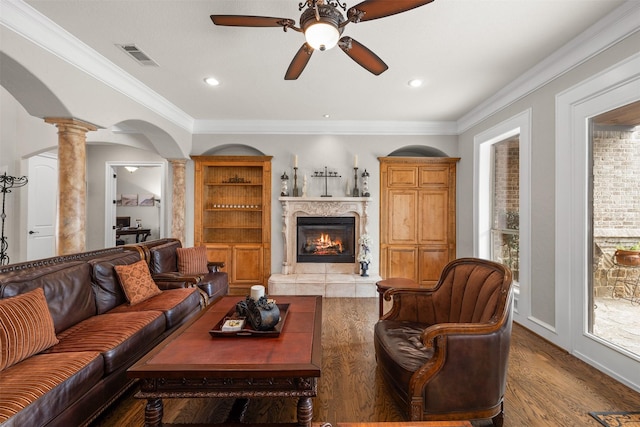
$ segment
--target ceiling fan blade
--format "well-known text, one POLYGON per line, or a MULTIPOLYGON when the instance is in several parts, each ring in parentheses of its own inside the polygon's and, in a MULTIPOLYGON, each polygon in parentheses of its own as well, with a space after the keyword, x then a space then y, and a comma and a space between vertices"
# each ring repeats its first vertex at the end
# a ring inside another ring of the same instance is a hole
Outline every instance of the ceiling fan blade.
POLYGON ((295 25, 295 21, 290 19, 282 18, 258 16, 230 15, 210 15, 211 19, 215 25, 228 26, 255 27, 290 27, 295 25))
POLYGON ((341 38, 338 44, 340 47, 350 58, 373 74, 378 75, 387 70, 388 66, 376 54, 360 43, 350 37, 346 36, 341 38))
POLYGON ((306 66, 309 61, 314 49, 305 42, 297 52, 289 66, 285 75, 285 80, 294 80, 298 78, 306 66))
POLYGON ((366 0, 350 8, 347 12, 348 18, 354 22, 368 21, 400 13, 431 3, 433 0, 366 0))

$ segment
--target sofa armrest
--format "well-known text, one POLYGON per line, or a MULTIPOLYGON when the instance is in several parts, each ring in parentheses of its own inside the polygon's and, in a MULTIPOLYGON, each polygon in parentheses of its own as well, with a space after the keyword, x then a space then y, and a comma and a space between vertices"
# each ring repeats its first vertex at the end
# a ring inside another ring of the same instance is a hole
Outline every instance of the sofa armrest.
POLYGON ((172 273, 161 273, 152 275, 153 280, 155 281, 159 288, 164 290, 169 289, 192 287, 197 286, 202 280, 203 276, 199 275, 182 275, 176 271, 172 273))
POLYGON ((209 272, 217 272, 221 271, 221 269, 225 267, 225 263, 223 262, 208 262, 207 266, 209 270, 209 272))

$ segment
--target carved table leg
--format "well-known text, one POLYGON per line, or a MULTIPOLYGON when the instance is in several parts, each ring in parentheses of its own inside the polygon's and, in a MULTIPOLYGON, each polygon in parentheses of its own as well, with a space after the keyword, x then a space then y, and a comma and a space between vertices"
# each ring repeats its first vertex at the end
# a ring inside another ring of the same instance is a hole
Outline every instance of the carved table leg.
POLYGON ((311 423, 313 416, 313 406, 312 401, 310 397, 300 397, 298 403, 297 408, 297 412, 298 426, 303 427, 311 427, 311 423))
POLYGON ((163 404, 161 398, 149 398, 146 405, 145 410, 145 427, 160 427, 162 423, 163 411, 163 404))

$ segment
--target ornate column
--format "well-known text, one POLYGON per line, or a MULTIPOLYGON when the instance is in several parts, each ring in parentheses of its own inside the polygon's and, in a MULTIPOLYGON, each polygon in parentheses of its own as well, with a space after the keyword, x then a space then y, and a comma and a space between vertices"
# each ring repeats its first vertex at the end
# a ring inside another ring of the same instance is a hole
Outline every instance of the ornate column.
POLYGON ((96 127, 88 123, 69 118, 45 118, 45 122, 56 125, 58 129, 58 163, 59 167, 58 190, 59 197, 58 218, 57 253, 62 255, 86 251, 86 132, 91 131, 97 131, 96 127))
POLYGON ((173 183, 172 192, 172 218, 171 237, 179 239, 184 245, 185 241, 185 221, 184 219, 186 210, 185 207, 186 181, 185 176, 185 171, 186 159, 168 159, 172 167, 172 179, 173 183))

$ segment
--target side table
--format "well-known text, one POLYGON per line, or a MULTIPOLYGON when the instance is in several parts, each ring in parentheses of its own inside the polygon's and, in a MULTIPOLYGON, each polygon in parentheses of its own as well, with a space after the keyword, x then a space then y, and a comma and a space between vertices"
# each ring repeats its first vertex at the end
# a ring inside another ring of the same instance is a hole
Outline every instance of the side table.
POLYGON ((401 288, 418 289, 421 287, 419 283, 417 283, 411 279, 403 278, 387 278, 389 279, 384 279, 376 283, 376 289, 379 295, 379 317, 382 317, 383 313, 383 295, 385 291, 391 288, 401 288))

